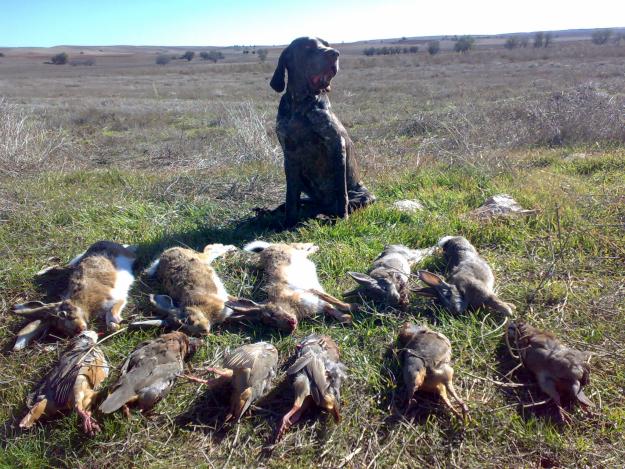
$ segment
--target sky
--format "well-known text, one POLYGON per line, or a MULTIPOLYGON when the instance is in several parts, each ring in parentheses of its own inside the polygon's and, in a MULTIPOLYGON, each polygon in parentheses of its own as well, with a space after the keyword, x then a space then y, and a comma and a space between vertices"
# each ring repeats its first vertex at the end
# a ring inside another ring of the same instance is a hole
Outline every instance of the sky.
POLYGON ((47 47, 57 45, 162 45, 176 46, 281 45, 303 35, 318 36, 334 43, 383 38, 456 34, 493 34, 511 32, 625 26, 625 1, 621 0, 467 0, 435 0, 419 1, 397 0, 319 0, 303 2, 294 0, 218 0, 0 0, 0 47, 47 47))

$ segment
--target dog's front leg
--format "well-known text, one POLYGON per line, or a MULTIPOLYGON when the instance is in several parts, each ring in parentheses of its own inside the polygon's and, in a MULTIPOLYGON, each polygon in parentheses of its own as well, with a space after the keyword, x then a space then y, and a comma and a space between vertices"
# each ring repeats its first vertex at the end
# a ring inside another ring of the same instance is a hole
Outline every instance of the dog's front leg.
POLYGON ((334 181, 333 185, 335 193, 335 212, 338 217, 343 218, 348 218, 348 202, 349 202, 346 178, 346 167, 347 159, 345 139, 341 136, 337 136, 337 140, 330 149, 330 153, 334 166, 334 172, 333 176, 334 181))
POLYGON ((285 153, 285 166, 286 184, 285 223, 287 227, 294 226, 297 222, 299 218, 299 211, 301 191, 300 172, 299 167, 287 153, 285 153))

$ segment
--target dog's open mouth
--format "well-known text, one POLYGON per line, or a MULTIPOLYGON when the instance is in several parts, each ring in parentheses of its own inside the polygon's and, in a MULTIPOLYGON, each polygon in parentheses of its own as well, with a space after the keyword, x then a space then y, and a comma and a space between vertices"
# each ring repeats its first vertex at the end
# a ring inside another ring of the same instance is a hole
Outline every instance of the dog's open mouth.
POLYGON ((312 88, 317 91, 321 90, 325 90, 329 88, 332 78, 336 75, 338 70, 338 65, 336 61, 331 64, 325 70, 318 74, 312 75, 309 80, 312 88))

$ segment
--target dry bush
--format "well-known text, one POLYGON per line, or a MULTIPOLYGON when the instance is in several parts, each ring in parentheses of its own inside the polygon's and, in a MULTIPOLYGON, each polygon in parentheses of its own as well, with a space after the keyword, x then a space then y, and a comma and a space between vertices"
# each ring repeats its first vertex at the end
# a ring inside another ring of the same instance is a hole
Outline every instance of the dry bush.
POLYGON ((235 132, 231 140, 232 144, 232 155, 233 161, 240 163, 253 161, 258 162, 263 162, 275 165, 279 164, 281 160, 281 153, 277 144, 271 137, 268 129, 269 125, 267 115, 258 111, 251 102, 245 102, 238 104, 223 105, 227 115, 227 123, 234 128, 235 132))
POLYGON ((409 122, 403 125, 402 134, 421 137, 420 149, 422 153, 448 157, 452 159, 472 159, 492 150, 508 150, 536 146, 583 145, 625 143, 625 100, 624 96, 610 95, 589 84, 533 99, 525 98, 499 101, 482 104, 468 104, 439 111, 420 112, 409 122))
POLYGON ((46 128, 40 119, 36 119, 15 105, 0 99, 0 173, 7 175, 17 175, 27 171, 39 170, 53 167, 58 170, 66 166, 65 153, 71 144, 61 130, 53 131, 46 128))

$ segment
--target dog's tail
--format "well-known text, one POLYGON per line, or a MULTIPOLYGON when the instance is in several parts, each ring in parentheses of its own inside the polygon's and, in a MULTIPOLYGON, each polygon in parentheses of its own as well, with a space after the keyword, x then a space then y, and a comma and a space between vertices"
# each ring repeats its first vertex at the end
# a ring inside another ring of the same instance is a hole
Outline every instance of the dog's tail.
POLYGON ((251 252, 258 253, 262 251, 271 245, 271 243, 265 242, 267 241, 256 240, 245 245, 243 249, 246 251, 251 252))

